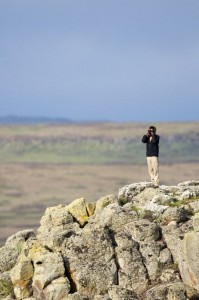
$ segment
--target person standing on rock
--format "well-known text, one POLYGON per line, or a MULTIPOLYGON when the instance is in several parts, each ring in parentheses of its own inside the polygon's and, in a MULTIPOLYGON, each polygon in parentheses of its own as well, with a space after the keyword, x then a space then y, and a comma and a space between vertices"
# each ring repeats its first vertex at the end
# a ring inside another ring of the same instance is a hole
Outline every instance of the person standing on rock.
POLYGON ((148 170, 151 180, 151 181, 154 185, 154 187, 158 187, 159 185, 159 159, 158 161, 159 153, 159 139, 160 139, 159 135, 156 134, 156 127, 154 126, 150 126, 146 134, 146 135, 143 136, 142 141, 144 143, 146 143, 146 153, 148 166, 148 170))

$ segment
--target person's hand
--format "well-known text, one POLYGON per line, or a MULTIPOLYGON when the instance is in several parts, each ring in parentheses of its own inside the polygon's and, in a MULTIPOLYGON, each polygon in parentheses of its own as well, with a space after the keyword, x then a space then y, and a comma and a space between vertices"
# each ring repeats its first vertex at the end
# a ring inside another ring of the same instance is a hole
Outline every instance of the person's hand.
POLYGON ((148 138, 150 135, 148 130, 146 134, 148 138))

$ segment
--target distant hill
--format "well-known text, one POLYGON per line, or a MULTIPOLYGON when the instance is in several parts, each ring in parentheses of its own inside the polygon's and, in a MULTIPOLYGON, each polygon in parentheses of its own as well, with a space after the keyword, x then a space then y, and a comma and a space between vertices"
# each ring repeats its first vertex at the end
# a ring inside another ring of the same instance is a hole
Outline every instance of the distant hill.
MULTIPOLYGON (((142 123, 76 123, 65 120, 60 125, 61 119, 33 118, 32 120, 38 124, 31 123, 30 119, 24 119, 22 124, 15 121, 14 126, 10 126, 11 123, 0 126, 0 163, 19 163, 78 164, 128 164, 130 163, 141 164, 145 163, 145 158, 146 146, 140 141, 149 125, 142 123)), ((161 163, 199 162, 199 122, 188 122, 184 123, 162 123, 156 124, 160 138, 160 155, 161 163)))
POLYGON ((63 118, 59 118, 41 117, 37 117, 19 116, 15 116, 9 115, 11 116, 4 116, 0 117, 0 124, 6 124, 4 125, 15 124, 36 124, 66 124, 73 123, 71 120, 63 118))

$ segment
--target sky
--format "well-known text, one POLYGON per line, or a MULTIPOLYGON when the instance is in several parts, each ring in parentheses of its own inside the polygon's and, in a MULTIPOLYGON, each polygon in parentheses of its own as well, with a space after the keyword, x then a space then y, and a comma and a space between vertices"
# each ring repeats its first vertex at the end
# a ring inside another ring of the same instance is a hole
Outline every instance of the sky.
POLYGON ((199 121, 199 0, 73 0, 0 0, 0 116, 10 115, 40 117, 40 116, 65 118, 76 121, 117 121, 121 122, 138 121, 144 122, 187 121, 199 121))

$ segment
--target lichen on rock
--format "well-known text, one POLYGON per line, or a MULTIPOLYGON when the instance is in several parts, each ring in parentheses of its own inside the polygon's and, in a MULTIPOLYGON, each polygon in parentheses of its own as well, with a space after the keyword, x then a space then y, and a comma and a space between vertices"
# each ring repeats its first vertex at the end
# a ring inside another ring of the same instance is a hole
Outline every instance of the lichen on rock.
POLYGON ((155 189, 151 183, 145 182, 131 184, 121 188, 118 195, 109 195, 102 197, 95 203, 87 203, 84 198, 77 199, 68 205, 64 204, 47 208, 36 234, 31 230, 26 230, 18 233, 7 239, 6 244, 0 250, 0 299, 53 300, 176 300, 199 299, 199 208, 199 181, 188 181, 174 186, 161 186, 155 189))

